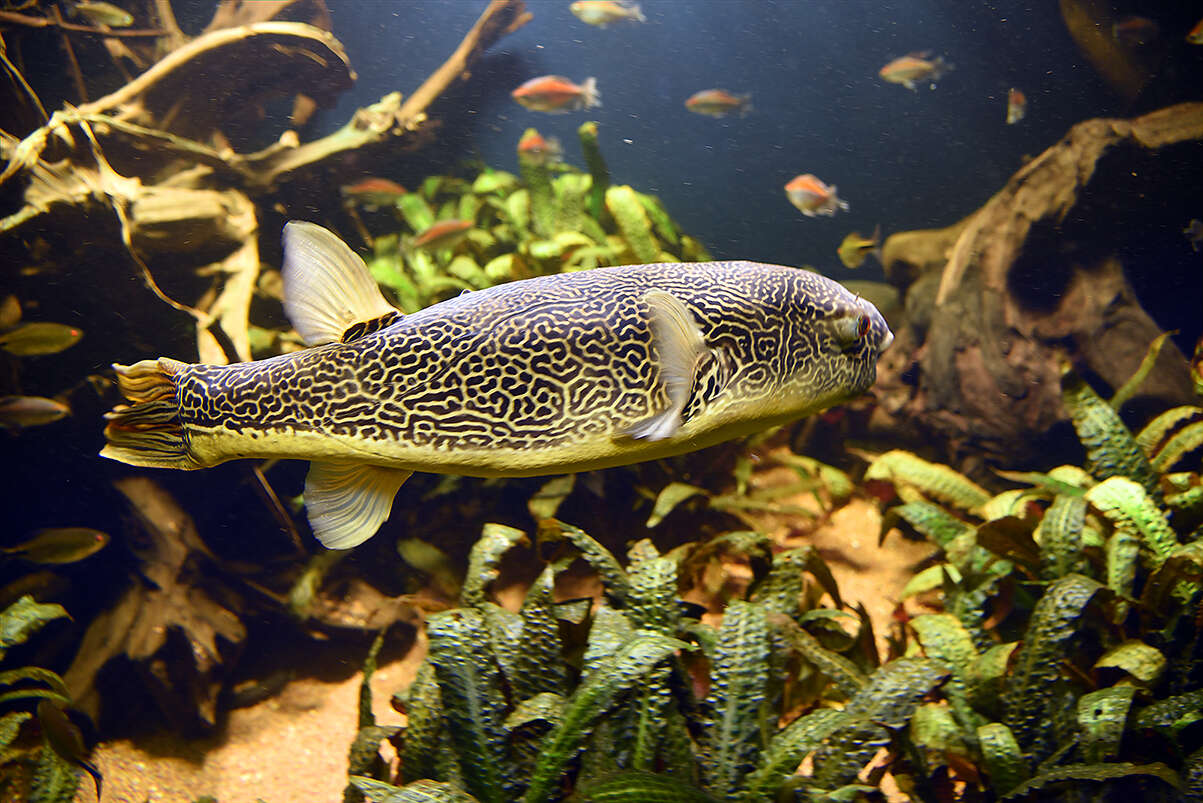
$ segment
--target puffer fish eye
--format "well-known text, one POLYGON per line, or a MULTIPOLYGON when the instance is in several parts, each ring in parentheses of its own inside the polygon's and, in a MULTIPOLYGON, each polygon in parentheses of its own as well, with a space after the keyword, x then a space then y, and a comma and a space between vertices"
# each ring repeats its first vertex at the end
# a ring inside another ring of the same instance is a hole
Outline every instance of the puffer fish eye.
POLYGON ((850 347, 864 338, 871 328, 871 320, 869 315, 864 313, 846 315, 835 321, 835 332, 838 339, 845 347, 850 347))

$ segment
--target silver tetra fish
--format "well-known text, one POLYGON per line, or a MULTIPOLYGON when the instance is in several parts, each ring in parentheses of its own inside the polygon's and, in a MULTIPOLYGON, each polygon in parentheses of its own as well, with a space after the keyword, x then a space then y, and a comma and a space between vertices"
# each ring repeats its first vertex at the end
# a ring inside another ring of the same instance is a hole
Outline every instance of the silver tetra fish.
POLYGON ((748 262, 670 263, 623 266, 532 278, 465 294, 405 316, 387 304, 361 259, 334 234, 314 224, 294 221, 284 229, 285 311, 311 349, 248 363, 223 366, 189 365, 166 357, 114 368, 128 402, 109 413, 104 456, 139 466, 197 469, 244 457, 311 459, 305 490, 309 520, 320 542, 331 548, 350 548, 371 536, 387 518, 396 492, 413 470, 479 476, 531 476, 585 471, 685 453, 801 417, 861 394, 875 382, 877 358, 894 337, 875 307, 822 276, 800 269, 748 262))

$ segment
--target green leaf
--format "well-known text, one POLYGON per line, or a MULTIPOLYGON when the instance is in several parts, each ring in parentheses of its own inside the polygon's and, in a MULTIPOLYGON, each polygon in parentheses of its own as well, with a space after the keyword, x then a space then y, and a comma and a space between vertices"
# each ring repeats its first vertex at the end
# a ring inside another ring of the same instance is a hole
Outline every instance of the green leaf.
POLYGON ((844 603, 840 595, 838 585, 828 566, 817 549, 809 545, 774 553, 769 573, 754 587, 751 600, 765 605, 769 611, 792 615, 797 612, 804 585, 803 571, 809 571, 815 578, 837 607, 843 607, 844 603))
POLYGON ((950 514, 941 507, 930 502, 916 501, 890 508, 883 519, 882 532, 883 536, 889 528, 896 525, 897 520, 902 520, 911 526, 918 533, 933 543, 945 548, 958 537, 972 530, 971 525, 950 514))
POLYGON ((796 651, 817 670, 833 680, 843 694, 852 697, 861 691, 868 683, 866 676, 848 659, 823 647, 814 636, 804 630, 794 620, 779 614, 773 614, 768 618, 774 628, 778 630, 789 646, 796 651))
POLYGON ((756 770, 748 775, 743 800, 754 801, 773 799, 774 794, 790 776, 794 774, 805 756, 818 748, 835 733, 852 722, 852 717, 843 711, 834 709, 818 709, 795 720, 773 736, 767 748, 762 753, 756 770))
POLYGON ((942 663, 951 671, 952 676, 945 688, 945 693, 956 710, 957 714, 969 724, 974 719, 969 701, 968 684, 970 667, 978 660, 978 653, 970 634, 956 617, 950 614, 924 614, 914 618, 909 622, 926 656, 942 663))
POLYGON ((967 687, 973 706, 977 709, 992 715, 1001 711, 1001 697, 1010 659, 1019 643, 1012 642, 993 646, 983 652, 969 667, 966 673, 967 687))
POLYGON ((351 775, 349 779, 351 784, 373 803, 477 803, 477 798, 458 789, 453 784, 429 780, 419 780, 400 787, 363 776, 351 775))
POLYGON ((396 205, 402 216, 414 234, 422 233, 435 223, 434 213, 424 198, 420 194, 410 193, 397 198, 396 205))
POLYGON ((438 778, 450 780, 439 768, 439 758, 445 759, 453 754, 444 720, 442 701, 433 665, 426 661, 420 666, 414 681, 400 700, 406 715, 406 725, 403 731, 403 742, 400 750, 401 768, 406 781, 415 781, 424 778, 438 778))
POLYGON ((554 517, 559 507, 575 487, 576 474, 569 474, 553 478, 544 483, 528 501, 527 506, 532 516, 536 521, 554 517))
POLYGON ((503 555, 511 548, 527 540, 524 532, 515 528, 495 523, 487 523, 483 526, 481 536, 473 546, 469 558, 469 563, 461 594, 463 604, 481 609, 486 601, 485 593, 488 586, 498 575, 497 567, 503 555))
POLYGON ((1005 722, 1029 752, 1039 752, 1030 745, 1044 746, 1048 737, 1046 724, 1061 671, 1061 662, 1066 653, 1066 646, 1077 634, 1080 621, 1090 603, 1104 587, 1097 582, 1081 575, 1071 574, 1051 584, 1034 608, 1003 697, 1006 714, 1005 722))
POLYGON ((1151 464, 1156 471, 1163 472, 1168 471, 1184 457, 1203 445, 1203 421, 1196 421, 1184 427, 1175 433, 1151 458, 1151 464))
POLYGON ((1112 409, 1117 411, 1130 399, 1134 396, 1153 368, 1165 343, 1174 332, 1168 331, 1160 334, 1151 342, 1137 370, 1115 393, 1109 402, 1112 409))
POLYGON ((953 754, 967 757, 971 754, 960 725, 949 706, 938 703, 924 703, 917 708, 909 724, 909 734, 913 743, 924 750, 928 756, 929 772, 946 763, 945 754, 953 754))
POLYGON ((24 643, 34 633, 48 622, 60 618, 70 618, 66 610, 59 604, 43 604, 36 602, 32 596, 25 594, 0 614, 0 659, 8 648, 24 643))
POLYGON ((1041 561, 1040 551, 1032 536, 1032 526, 1024 520, 1013 516, 1008 516, 986 522, 978 527, 976 533, 976 543, 996 555, 1010 561, 1032 569, 1038 568, 1041 561))
POLYGON ((0 765, 8 763, 12 757, 10 746, 17 737, 23 722, 30 720, 33 715, 31 711, 13 711, 0 716, 0 765))
POLYGON ((962 577, 958 569, 953 564, 941 563, 922 570, 911 577, 905 585, 899 598, 904 600, 916 595, 943 588, 948 581, 955 585, 961 582, 962 577))
POLYGON ((990 494, 968 478, 945 465, 931 463, 910 452, 899 450, 891 450, 873 460, 864 474, 864 480, 884 480, 914 488, 924 495, 955 506, 970 513, 975 513, 990 500, 990 494))
POLYGON ((1127 685, 1119 685, 1084 694, 1079 698, 1077 709, 1078 722, 1081 729, 1081 748, 1083 757, 1089 765, 1112 760, 1118 756, 1128 714, 1136 687, 1127 685))
POLYGON ((553 692, 543 692, 522 701, 507 718, 505 724, 508 730, 513 731, 532 722, 544 722, 554 726, 561 719, 565 701, 563 695, 553 692))
POLYGON ((561 564, 547 565, 528 591, 521 612, 521 646, 516 657, 515 673, 508 676, 516 699, 525 699, 543 692, 567 693, 567 669, 561 656, 563 646, 554 607, 553 593, 556 573, 565 567, 561 564))
POLYGON ((1130 639, 1108 650, 1094 665, 1095 670, 1111 668, 1122 670, 1143 685, 1149 686, 1157 682, 1166 669, 1167 663, 1165 655, 1157 649, 1139 640, 1130 639))
POLYGON ((1116 763, 1066 765, 1037 775, 1005 795, 1004 799, 1026 798, 1031 799, 1061 799, 1052 789, 1044 795, 1034 795, 1054 784, 1070 782, 1070 788, 1089 794, 1092 790, 1077 782, 1084 781, 1105 782, 1135 776, 1148 776, 1160 780, 1175 790, 1180 789, 1181 783, 1176 773, 1166 765, 1159 762, 1143 765, 1122 762, 1116 763))
POLYGON ((482 801, 504 803, 518 798, 517 780, 508 755, 505 721, 507 705, 502 690, 502 675, 490 650, 482 613, 473 609, 464 608, 428 615, 427 632, 429 643, 429 660, 435 668, 449 732, 457 753, 465 786, 482 801))
POLYGON ((599 670, 622 646, 630 640, 633 629, 626 614, 603 603, 595 612, 582 664, 582 679, 586 679, 594 672, 599 670))
POLYGON ((472 186, 472 192, 477 194, 500 193, 507 193, 518 187, 518 179, 514 174, 504 171, 491 169, 487 169, 477 176, 472 186))
POLYGON ((583 785, 578 792, 583 803, 718 803, 718 799, 711 796, 677 778, 652 772, 628 770, 608 775, 583 785))
POLYGON ((922 658, 904 657, 885 664, 874 672, 867 684, 850 699, 844 710, 849 716, 863 719, 892 728, 899 728, 905 725, 912 715, 922 698, 947 679, 950 673, 940 662, 922 658))
POLYGON ((654 528, 674 509, 685 500, 697 495, 709 496, 709 492, 702 488, 681 482, 672 482, 661 489, 654 503, 653 510, 646 523, 647 528, 654 528))
POLYGON ((1152 457, 1166 438, 1184 422, 1194 420, 1203 414, 1203 408, 1191 405, 1172 408, 1159 415, 1147 424, 1136 437, 1136 441, 1145 454, 1152 457))
POLYGON ((626 573, 611 552, 579 528, 554 519, 549 519, 541 521, 538 531, 538 542, 566 540, 579 550, 582 556, 600 576, 606 594, 616 606, 622 607, 628 594, 629 581, 626 573))
POLYGON ((1041 579, 1052 581, 1071 573, 1081 573, 1088 567, 1082 549, 1082 538, 1087 507, 1086 501, 1079 495, 1058 494, 1049 508, 1044 514, 1035 532, 1035 539, 1040 546, 1041 568, 1041 579))
POLYGON ((660 253, 651 232, 651 224, 635 190, 628 185, 610 186, 605 193, 605 205, 617 224, 626 242, 638 260, 643 263, 657 262, 660 253))
POLYGON ((680 609, 677 590, 678 578, 676 561, 666 557, 656 556, 632 564, 629 573, 629 592, 627 600, 628 615, 633 626, 637 629, 651 630, 666 635, 673 635, 677 632, 680 621, 680 609))
POLYGON ((1054 495, 1081 496, 1089 485, 1093 484, 1094 480, 1087 475, 1085 485, 1051 473, 1006 471, 995 469, 994 473, 1006 479, 1034 486, 1054 495))
POLYGON ((1190 725, 1203 719, 1203 691, 1194 691, 1157 701, 1139 711, 1134 719, 1134 728, 1138 730, 1151 729, 1168 736, 1176 740, 1178 732, 1190 725))
POLYGON ((1003 795, 1026 781, 1029 776, 1029 770, 1021 750, 1012 732, 1007 726, 1000 723, 991 723, 977 728, 977 736, 986 770, 993 788, 999 795, 1003 795))
POLYGON ((1126 477, 1138 483, 1150 494, 1156 494, 1156 474, 1133 437, 1116 412, 1104 401, 1071 369, 1062 374, 1062 398, 1079 438, 1086 450, 1091 474, 1101 481, 1115 476, 1126 477))
POLYGON ((752 768, 761 733, 761 707, 765 702, 768 679, 768 622, 764 608, 758 604, 735 600, 726 607, 718 635, 718 643, 711 669, 711 688, 702 706, 708 713, 700 743, 703 759, 704 786, 712 793, 727 796, 736 794, 743 776, 752 768))
POLYGON ((1118 529, 1139 537, 1152 554, 1155 566, 1160 565, 1178 544, 1177 537, 1157 505, 1137 483, 1123 477, 1111 477, 1090 489, 1086 494, 1086 499, 1114 524, 1118 529))
POLYGON ((44 683, 54 692, 66 698, 70 698, 70 693, 61 677, 53 671, 38 667, 28 666, 0 672, 0 686, 8 686, 23 681, 30 681, 44 683))
POLYGON ((610 707, 619 694, 633 687, 653 667, 676 650, 690 648, 685 642, 652 633, 636 632, 616 653, 605 660, 583 680, 565 706, 561 720, 543 740, 536 766, 532 773, 525 799, 528 803, 540 803, 548 799, 567 762, 577 754, 598 717, 610 707))
POLYGON ((661 240, 674 247, 679 246, 679 231, 657 197, 641 193, 637 193, 638 198, 654 227, 656 233, 661 240))

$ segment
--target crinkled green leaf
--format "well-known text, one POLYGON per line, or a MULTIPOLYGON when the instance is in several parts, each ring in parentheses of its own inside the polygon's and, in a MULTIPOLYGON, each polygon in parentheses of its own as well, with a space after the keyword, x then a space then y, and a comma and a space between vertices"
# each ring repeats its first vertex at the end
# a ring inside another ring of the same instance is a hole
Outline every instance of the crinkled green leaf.
POLYGON ((448 783, 430 780, 419 780, 400 787, 363 776, 351 775, 349 781, 357 789, 372 803, 476 803, 478 799, 448 783))
POLYGON ((1041 491, 1031 488, 1026 489, 1013 489, 1005 491, 992 497, 980 510, 980 515, 983 520, 990 521, 1009 516, 1024 517, 1028 504, 1033 498, 1044 495, 1041 491))
POLYGON ((80 784, 80 771, 75 765, 64 758, 44 739, 42 749, 38 751, 38 755, 31 786, 31 793, 28 799, 29 803, 69 803, 74 800, 80 784))
POLYGON ((623 605, 628 593, 629 581, 625 571, 611 552, 579 528, 554 519, 546 519, 540 523, 538 538, 540 542, 559 540, 568 541, 581 552, 582 556, 600 576, 606 594, 618 607, 623 605))
POLYGON ((629 587, 627 602, 628 615, 633 626, 637 629, 650 630, 671 636, 677 632, 680 619, 677 588, 678 578, 676 561, 666 557, 652 557, 632 564, 628 573, 629 587))
POLYGON ((1005 722, 1030 753, 1032 744, 1043 744, 1048 735, 1044 721, 1048 718, 1067 643, 1077 635, 1080 621, 1087 607, 1104 586, 1094 580, 1080 575, 1071 574, 1050 585, 1033 610, 1004 692, 1005 722))
POLYGON ((1203 421, 1197 421, 1183 427, 1172 435, 1165 443, 1151 458, 1151 464, 1156 471, 1165 472, 1172 468, 1189 453, 1194 451, 1203 445, 1203 421))
POLYGON ((1001 700, 1004 682, 1011 657, 1019 643, 1010 642, 995 645, 986 650, 970 665, 966 674, 966 681, 972 703, 975 708, 991 714, 1001 713, 1001 700))
POLYGON ((554 725, 560 721, 565 702, 563 695, 553 692, 543 692, 521 701, 509 715, 505 722, 506 728, 512 731, 533 722, 543 722, 554 725))
POLYGON ((608 775, 583 785, 578 794, 583 803, 718 803, 718 799, 681 780, 668 775, 643 771, 627 770, 608 775))
POLYGON ((628 185, 609 186, 605 193, 605 205, 617 224, 626 242, 638 260, 644 264, 658 261, 659 250, 652 235, 650 222, 636 192, 628 185))
POLYGON ((761 706, 766 698, 769 647, 767 615, 763 605, 736 600, 726 606, 718 635, 718 642, 711 670, 711 687, 703 705, 708 714, 701 742, 705 787, 714 794, 731 796, 738 790, 742 777, 752 768, 761 733, 761 706))
POLYGON ((804 572, 809 571, 814 575, 824 590, 830 595, 837 606, 842 607, 843 603, 839 593, 838 585, 818 550, 809 545, 775 553, 772 558, 772 565, 767 575, 753 587, 750 599, 765 606, 768 611, 793 616, 797 614, 805 584, 804 572))
POLYGON ((398 198, 396 202, 397 208, 412 231, 416 234, 426 231, 435 221, 434 213, 425 199, 419 194, 409 193, 398 198))
POLYGON ((1091 474, 1101 481, 1116 476, 1125 477, 1138 483, 1150 494, 1156 494, 1156 474, 1130 432, 1114 410, 1103 400, 1073 370, 1067 370, 1062 377, 1062 398, 1079 438, 1086 450, 1091 474))
POLYGON ((528 509, 536 521, 554 517, 559 507, 575 487, 576 474, 569 474, 553 478, 544 483, 527 502, 528 509))
POLYGON ((8 648, 24 643, 34 633, 48 622, 60 618, 70 618, 66 610, 60 605, 54 603, 44 604, 36 602, 32 596, 24 595, 0 613, 0 659, 8 648))
POLYGON ((483 526, 481 535, 470 551, 468 568, 461 593, 463 603, 471 607, 483 607, 487 587, 498 575, 497 567, 503 555, 511 548, 518 544, 526 542, 526 534, 521 530, 501 524, 487 523, 483 526))
POLYGON ((1095 664, 1095 669, 1115 668, 1124 671, 1133 678, 1146 686, 1154 684, 1163 674, 1167 665, 1166 657, 1161 651, 1139 640, 1130 639, 1108 650, 1095 664))
POLYGON ((852 717, 843 711, 834 709, 818 709, 795 720, 772 736, 767 748, 762 752, 756 769, 748 775, 743 799, 750 801, 771 799, 774 792, 794 773, 805 756, 816 749, 835 733, 852 722, 852 717))
POLYGON ((1203 408, 1191 405, 1172 408, 1159 415, 1147 424, 1136 437, 1137 442, 1144 453, 1150 457, 1155 454, 1158 448, 1168 436, 1185 422, 1191 421, 1203 415, 1203 408))
POLYGON ((1085 523, 1087 504, 1080 494, 1075 495, 1057 494, 1052 504, 1044 514, 1034 536, 1040 546, 1041 574, 1043 579, 1051 581, 1074 572, 1081 573, 1088 567, 1082 551, 1082 534, 1085 523))
POLYGON ((943 563, 928 567, 911 576, 903 588, 899 598, 904 600, 916 595, 943 588, 948 581, 955 585, 961 582, 962 577, 958 569, 952 564, 943 563))
POLYGON ((1012 515, 985 522, 978 527, 976 533, 976 541, 978 545, 1007 560, 1032 569, 1039 567, 1041 560, 1040 550, 1033 539, 1031 524, 1012 515))
POLYGON ((472 192, 477 194, 498 193, 507 193, 518 187, 518 178, 513 174, 505 171, 490 169, 486 169, 477 176, 472 186, 472 192))
POLYGON ((1000 723, 991 723, 977 728, 977 736, 986 770, 993 789, 1001 796, 1016 788, 1029 778, 1029 768, 1014 735, 1008 727, 1000 723))
POLYGON ((6 764, 11 758, 10 746, 16 738, 23 723, 29 720, 34 715, 29 711, 13 711, 0 716, 0 764, 6 764))
POLYGON ((551 563, 544 568, 527 593, 520 614, 521 627, 514 674, 508 675, 515 699, 525 699, 543 692, 567 693, 567 669, 561 656, 563 646, 555 611, 553 595, 556 574, 564 566, 551 563))
POLYGON ((929 766, 933 771, 935 767, 946 763, 943 756, 950 754, 965 756, 971 755, 961 728, 950 707, 937 703, 924 703, 917 708, 909 723, 909 732, 912 742, 929 753, 929 766))
POLYGON ((1130 399, 1135 395, 1152 370, 1165 343, 1174 332, 1167 331, 1160 334, 1151 342, 1135 373, 1117 390, 1110 400, 1110 406, 1117 411, 1130 399))
POLYGON ((690 648, 686 643, 654 633, 637 632, 614 654, 606 659, 582 681, 565 706, 561 720, 542 742, 538 761, 532 773, 525 799, 528 803, 539 803, 548 799, 565 765, 579 750, 597 718, 612 705, 617 695, 635 686, 652 667, 676 650, 690 648))
POLYGON ((406 781, 416 781, 426 777, 449 781, 460 778, 458 764, 446 760, 453 755, 443 713, 443 705, 433 665, 426 661, 420 667, 412 684, 400 700, 406 715, 406 725, 403 731, 400 753, 402 773, 406 781), (455 777, 448 777, 447 772, 453 772, 455 777))
POLYGON ((1151 574, 1145 584, 1142 593, 1142 601, 1149 610, 1158 611, 1174 610, 1171 606, 1181 606, 1186 604, 1198 594, 1203 583, 1203 540, 1195 540, 1188 544, 1181 545, 1171 552, 1166 561, 1151 574))
POLYGON ((449 732, 457 754, 465 786, 480 800, 507 803, 518 797, 518 780, 509 756, 505 726, 507 705, 502 689, 502 674, 490 649, 483 616, 478 610, 465 608, 428 615, 427 632, 429 643, 429 660, 434 666, 449 732))
POLYGON ((0 672, 0 687, 13 685, 22 681, 30 681, 47 684, 53 692, 64 697, 70 697, 70 693, 61 677, 53 671, 38 667, 28 666, 0 672))
POLYGON ((1003 799, 1052 799, 1061 797, 1050 789, 1045 796, 1031 797, 1054 784, 1068 782, 1073 789, 1083 789, 1082 781, 1105 782, 1133 776, 1148 776, 1160 780, 1173 789, 1180 789, 1181 783, 1176 773, 1168 766, 1159 762, 1141 765, 1125 762, 1113 763, 1065 765, 1037 775, 1005 795, 1003 799))
POLYGON ((1150 551, 1155 565, 1159 565, 1178 544, 1177 537, 1157 505, 1138 484, 1124 477, 1112 477, 1091 488, 1085 498, 1119 529, 1137 536, 1150 551))
POLYGON ((826 649, 809 633, 804 630, 793 620, 780 614, 773 614, 769 618, 773 627, 778 630, 790 648, 797 652, 817 670, 833 680, 843 694, 852 697, 868 684, 868 680, 863 672, 850 660, 839 654, 826 649))
POLYGON ((929 462, 910 452, 902 450, 891 450, 873 460, 864 475, 865 480, 885 480, 911 486, 926 496, 955 506, 971 513, 976 512, 990 500, 990 494, 971 480, 947 466, 929 462))
POLYGON ((597 670, 626 643, 630 640, 633 628, 626 614, 603 603, 595 612, 582 665, 582 679, 586 679, 597 670))
POLYGON ((1183 728, 1203 719, 1203 691, 1193 691, 1157 701, 1140 710, 1136 715, 1133 722, 1135 729, 1151 729, 1175 738, 1177 733, 1183 728))
POLYGON ((653 510, 647 521, 646 526, 650 528, 656 527, 659 523, 681 503, 696 495, 709 496, 709 492, 702 488, 685 483, 673 482, 662 488, 657 497, 653 506, 653 510))
POLYGON ((969 698, 968 685, 970 668, 978 658, 978 653, 971 636, 958 619, 950 614, 924 614, 914 618, 909 622, 926 656, 942 663, 951 671, 952 676, 945 688, 945 694, 957 710, 958 715, 965 719, 973 719, 969 698))
POLYGON ((485 601, 477 610, 482 614, 490 648, 505 677, 513 678, 520 672, 519 664, 524 652, 524 646, 522 637, 523 623, 520 615, 490 601, 485 601))
POLYGON ((897 506, 890 509, 884 518, 882 528, 883 534, 900 519, 910 525, 918 533, 932 542, 942 547, 946 547, 956 538, 972 530, 971 525, 952 515, 938 505, 924 501, 916 501, 897 506))
POLYGON ((951 673, 940 662, 924 658, 904 657, 885 664, 873 673, 866 684, 849 701, 844 710, 849 715, 893 728, 904 726, 923 697, 946 680, 951 673))
POLYGON ((1034 486, 1054 495, 1061 495, 1074 497, 1082 495, 1087 487, 1094 482, 1093 478, 1088 478, 1089 482, 1083 485, 1068 478, 1052 473, 1007 471, 995 469, 994 472, 1005 479, 1034 486))
POLYGON ((1077 709, 1078 722, 1081 730, 1081 750, 1086 763, 1093 764, 1112 760, 1117 757, 1136 686, 1118 685, 1087 693, 1079 697, 1077 709))

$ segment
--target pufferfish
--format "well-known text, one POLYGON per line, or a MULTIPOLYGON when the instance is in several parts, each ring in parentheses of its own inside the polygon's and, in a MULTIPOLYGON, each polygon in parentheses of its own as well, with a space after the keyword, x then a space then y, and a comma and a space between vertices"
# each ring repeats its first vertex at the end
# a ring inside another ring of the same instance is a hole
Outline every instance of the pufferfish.
POLYGON ((632 265, 537 277, 468 292, 408 315, 388 305, 363 261, 333 233, 312 223, 293 221, 284 227, 284 304, 289 319, 311 349, 229 366, 190 364, 167 358, 114 366, 126 403, 107 414, 105 457, 138 466, 197 469, 240 458, 297 458, 311 460, 303 494, 313 532, 327 548, 350 548, 371 537, 388 517, 396 493, 414 470, 483 477, 521 477, 586 471, 682 454, 801 417, 859 395, 875 382, 877 358, 894 338, 877 308, 832 281, 803 269, 741 261, 632 265))

